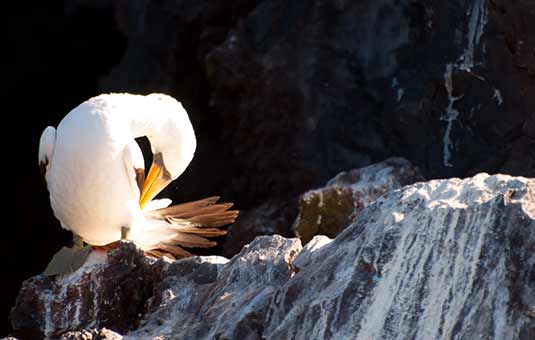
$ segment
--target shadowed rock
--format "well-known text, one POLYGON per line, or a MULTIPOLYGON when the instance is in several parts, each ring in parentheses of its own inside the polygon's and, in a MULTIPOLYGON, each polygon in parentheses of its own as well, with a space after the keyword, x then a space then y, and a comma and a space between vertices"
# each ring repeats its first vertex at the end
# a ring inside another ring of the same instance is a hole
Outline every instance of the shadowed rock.
POLYGON ((144 302, 153 294, 153 285, 160 281, 162 268, 167 264, 144 256, 143 252, 130 243, 122 243, 119 248, 108 253, 93 251, 84 265, 72 274, 50 277, 43 275, 36 276, 24 282, 10 316, 12 326, 15 331, 26 330, 37 330, 46 336, 55 337, 67 331, 106 327, 119 332, 126 332, 136 327, 139 316, 145 312, 144 302))
POLYGON ((291 226, 297 215, 297 197, 287 199, 271 199, 249 210, 240 211, 240 215, 234 224, 229 227, 227 237, 226 235, 223 251, 223 255, 227 257, 231 257, 239 252, 244 246, 252 241, 256 236, 278 234, 282 236, 289 237, 294 236, 291 226))
POLYGON ((252 209, 240 212, 239 219, 230 227, 224 245, 223 255, 230 257, 239 252, 244 245, 252 241, 256 236, 278 234, 289 238, 297 234, 304 243, 308 242, 314 235, 321 234, 333 237, 357 217, 358 213, 381 195, 387 192, 423 179, 419 169, 403 158, 390 158, 385 161, 368 166, 340 173, 328 182, 326 186, 322 188, 308 191, 299 198, 294 197, 289 199, 278 198, 269 200, 252 209))
POLYGON ((387 192, 424 179, 418 168, 403 158, 390 158, 385 161, 361 168, 341 173, 329 181, 325 187, 307 192, 299 198, 299 213, 293 227, 300 239, 305 243, 311 240, 313 236, 320 234, 334 237, 354 220, 365 207, 387 192))
MULTIPOLYGON (((473 175, 481 171, 533 176, 535 163, 535 128, 533 117, 535 109, 534 61, 535 6, 532 0, 459 0, 446 2, 437 0, 311 1, 236 1, 223 5, 219 1, 195 0, 133 1, 113 2, 117 24, 128 40, 128 47, 121 61, 101 83, 101 91, 163 92, 172 94, 185 104, 199 137, 199 150, 191 167, 178 182, 181 189, 178 198, 192 194, 196 197, 218 192, 249 209, 275 197, 292 197, 321 184, 342 170, 364 166, 392 155, 403 156, 419 167, 427 178, 473 175)), ((74 7, 89 6, 87 1, 70 0, 74 7)))

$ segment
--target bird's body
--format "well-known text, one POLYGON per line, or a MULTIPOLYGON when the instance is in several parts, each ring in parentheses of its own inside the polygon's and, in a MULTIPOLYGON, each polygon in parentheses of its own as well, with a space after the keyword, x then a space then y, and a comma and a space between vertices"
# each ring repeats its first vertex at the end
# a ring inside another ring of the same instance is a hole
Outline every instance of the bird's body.
POLYGON ((126 168, 123 161, 126 152, 129 152, 128 133, 120 134, 115 131, 122 131, 121 126, 127 126, 125 116, 120 113, 113 113, 113 108, 103 107, 93 110, 98 102, 95 100, 84 103, 72 111, 62 120, 57 129, 55 151, 46 174, 51 204, 56 216, 66 228, 83 237, 86 242, 96 245, 104 245, 120 239, 122 226, 131 226, 139 217, 139 189, 131 187, 126 168))
MULTIPOLYGON (((233 221, 237 212, 226 211, 231 205, 215 204, 213 198, 192 206, 194 211, 171 207, 162 210, 170 201, 152 201, 153 197, 171 181, 179 176, 192 160, 196 145, 194 132, 186 112, 178 102, 169 96, 155 94, 144 96, 125 94, 109 94, 95 97, 83 103, 66 115, 56 129, 49 127, 42 133, 40 149, 40 163, 45 167, 45 177, 49 191, 52 209, 64 228, 70 230, 89 244, 99 246, 109 244, 121 239, 121 234, 125 227, 131 230, 131 239, 144 250, 157 252, 162 250, 173 253, 174 244, 207 247, 214 243, 197 235, 210 236, 220 235, 225 232, 214 228, 233 221), (154 156, 154 161, 146 181, 144 177, 144 159, 135 139, 142 136, 149 138, 154 156), (207 212, 213 216, 207 220, 204 216, 207 212)), ((175 254, 181 255, 181 248, 175 254)))

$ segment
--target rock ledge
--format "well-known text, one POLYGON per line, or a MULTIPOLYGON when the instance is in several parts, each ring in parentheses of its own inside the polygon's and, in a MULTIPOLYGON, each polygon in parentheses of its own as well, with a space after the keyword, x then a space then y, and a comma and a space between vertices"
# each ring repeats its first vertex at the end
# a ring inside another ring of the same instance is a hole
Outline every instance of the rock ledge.
POLYGON ((348 228, 332 240, 324 236, 317 236, 303 248, 299 240, 273 236, 258 237, 231 260, 219 256, 196 257, 170 262, 148 259, 131 244, 125 243, 107 255, 94 253, 88 263, 74 274, 52 278, 38 276, 25 281, 10 317, 15 331, 36 330, 50 338, 77 339, 185 339, 380 339, 414 338, 419 339, 479 338, 492 339, 535 339, 535 184, 535 180, 520 177, 480 174, 472 178, 440 180, 418 183, 387 193, 364 209, 348 228))

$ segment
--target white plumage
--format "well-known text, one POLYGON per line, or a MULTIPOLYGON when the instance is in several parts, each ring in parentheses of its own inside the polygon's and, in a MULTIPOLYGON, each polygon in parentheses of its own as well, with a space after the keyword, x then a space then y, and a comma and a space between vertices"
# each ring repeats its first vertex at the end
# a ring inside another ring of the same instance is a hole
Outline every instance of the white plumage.
POLYGON ((173 98, 164 94, 136 95, 123 93, 102 95, 92 98, 81 104, 66 115, 57 128, 47 127, 40 138, 39 161, 44 170, 52 209, 64 228, 70 230, 89 244, 99 246, 110 244, 121 239, 123 228, 131 230, 129 238, 146 251, 164 251, 179 255, 187 253, 179 248, 173 252, 175 244, 206 247, 215 244, 197 235, 210 236, 222 235, 224 231, 214 228, 234 221, 237 211, 227 211, 231 204, 214 204, 217 198, 212 198, 179 206, 166 208, 171 200, 152 200, 167 184, 181 175, 193 158, 196 146, 195 134, 188 116, 181 104, 173 98), (148 136, 154 157, 154 162, 145 181, 143 156, 134 138, 148 136), (207 220, 206 214, 212 215, 207 220))

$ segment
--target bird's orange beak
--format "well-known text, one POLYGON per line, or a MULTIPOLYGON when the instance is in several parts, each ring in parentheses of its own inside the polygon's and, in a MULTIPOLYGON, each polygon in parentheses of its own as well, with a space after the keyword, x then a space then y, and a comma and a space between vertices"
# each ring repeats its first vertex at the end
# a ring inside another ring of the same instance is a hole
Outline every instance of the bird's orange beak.
POLYGON ((143 185, 141 193, 139 202, 141 209, 149 202, 169 184, 173 180, 165 168, 163 164, 163 160, 161 154, 156 154, 148 174, 143 185))

